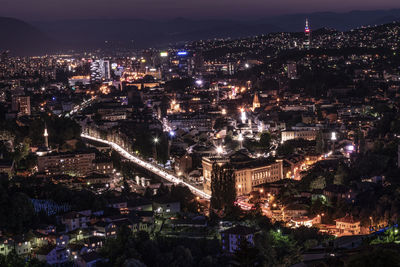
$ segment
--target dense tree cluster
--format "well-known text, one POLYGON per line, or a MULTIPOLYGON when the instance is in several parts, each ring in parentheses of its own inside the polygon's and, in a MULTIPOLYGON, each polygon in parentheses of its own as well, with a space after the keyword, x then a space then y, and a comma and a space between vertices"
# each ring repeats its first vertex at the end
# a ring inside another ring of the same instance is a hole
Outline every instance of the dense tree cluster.
POLYGON ((235 180, 234 169, 230 165, 226 164, 221 166, 215 162, 213 165, 211 177, 211 190, 212 194, 211 197, 210 206, 211 210, 217 213, 217 214, 221 213, 223 214, 232 212, 234 208, 234 203, 236 200, 236 184, 235 180))
POLYGON ((20 234, 24 233, 30 229, 34 225, 37 220, 33 206, 28 196, 12 187, 11 186, 7 176, 0 176, 0 229, 4 229, 11 233, 16 234, 20 234))
POLYGON ((100 254, 110 260, 103 266, 122 266, 130 262, 135 261, 138 265, 134 266, 161 266, 165 267, 170 266, 180 266, 184 267, 189 266, 221 266, 219 260, 215 258, 220 252, 220 246, 218 240, 201 239, 167 238, 160 236, 150 239, 150 236, 145 232, 139 232, 135 234, 126 226, 120 228, 115 239, 108 239, 100 254))

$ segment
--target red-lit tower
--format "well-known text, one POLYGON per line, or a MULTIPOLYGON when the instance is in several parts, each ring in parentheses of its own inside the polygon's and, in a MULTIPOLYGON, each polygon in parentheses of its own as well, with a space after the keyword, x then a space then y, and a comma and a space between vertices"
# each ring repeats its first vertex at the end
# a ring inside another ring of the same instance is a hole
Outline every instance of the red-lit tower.
POLYGON ((309 27, 309 23, 307 17, 305 23, 305 28, 304 33, 305 31, 304 47, 307 49, 309 49, 311 45, 311 31, 309 27))

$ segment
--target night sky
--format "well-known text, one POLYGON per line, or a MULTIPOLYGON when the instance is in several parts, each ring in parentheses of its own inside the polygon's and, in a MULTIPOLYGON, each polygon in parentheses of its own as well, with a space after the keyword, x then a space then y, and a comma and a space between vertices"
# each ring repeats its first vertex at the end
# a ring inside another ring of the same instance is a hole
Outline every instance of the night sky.
POLYGON ((180 17, 201 19, 199 18, 227 18, 238 19, 259 18, 274 15, 297 13, 309 13, 319 11, 332 11, 341 12, 353 10, 366 10, 400 8, 400 0, 394 0, 285 0, 195 0, 83 0, 0 0, 0 16, 14 17, 26 20, 49 20, 95 18, 135 18, 160 19, 180 17))

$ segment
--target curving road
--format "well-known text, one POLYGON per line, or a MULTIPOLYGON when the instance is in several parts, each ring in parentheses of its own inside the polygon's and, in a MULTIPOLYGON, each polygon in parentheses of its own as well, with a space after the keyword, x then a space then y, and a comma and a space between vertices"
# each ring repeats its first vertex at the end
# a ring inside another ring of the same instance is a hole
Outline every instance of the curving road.
POLYGON ((120 146, 113 142, 93 137, 82 133, 81 137, 85 138, 110 145, 113 149, 119 153, 124 157, 130 160, 136 164, 157 175, 158 176, 175 184, 182 184, 186 186, 196 195, 202 198, 209 199, 212 197, 199 189, 190 184, 185 182, 181 179, 167 172, 161 168, 155 165, 135 156, 131 154, 120 146))

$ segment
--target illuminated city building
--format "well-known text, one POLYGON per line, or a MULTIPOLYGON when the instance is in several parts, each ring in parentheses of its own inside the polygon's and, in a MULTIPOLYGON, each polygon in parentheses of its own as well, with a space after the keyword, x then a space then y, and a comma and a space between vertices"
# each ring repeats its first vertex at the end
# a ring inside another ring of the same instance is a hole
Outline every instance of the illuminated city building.
POLYGON ((258 93, 257 92, 254 94, 253 103, 253 111, 258 108, 260 108, 261 105, 260 104, 258 93))
POLYGON ((95 158, 95 153, 57 153, 55 154, 51 154, 40 157, 38 157, 38 171, 49 175, 68 174, 74 176, 84 176, 90 173, 93 169, 93 162, 95 158))
POLYGON ((12 97, 12 110, 18 112, 18 116, 22 116, 27 115, 27 116, 31 115, 31 109, 30 100, 30 96, 16 96, 12 97))
POLYGON ((94 60, 91 64, 90 69, 91 73, 90 78, 92 82, 99 82, 103 80, 109 80, 111 77, 110 61, 101 59, 99 60, 94 60))
POLYGON ((297 66, 296 62, 292 61, 289 61, 287 64, 287 77, 290 79, 297 79, 297 66))
POLYGON ((286 141, 296 139, 315 140, 318 133, 318 131, 312 130, 289 130, 287 131, 282 131, 281 134, 281 142, 283 143, 286 141))
POLYGON ((229 163, 233 166, 234 170, 236 185, 235 185, 238 196, 249 194, 257 186, 264 183, 274 182, 283 179, 283 165, 281 160, 270 160, 262 158, 255 159, 250 157, 239 151, 230 156, 225 156, 217 155, 215 156, 203 157, 202 162, 204 182, 203 186, 206 193, 211 194, 211 185, 212 167, 214 163, 221 164, 225 164, 229 163))

